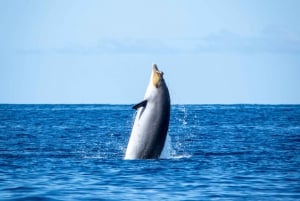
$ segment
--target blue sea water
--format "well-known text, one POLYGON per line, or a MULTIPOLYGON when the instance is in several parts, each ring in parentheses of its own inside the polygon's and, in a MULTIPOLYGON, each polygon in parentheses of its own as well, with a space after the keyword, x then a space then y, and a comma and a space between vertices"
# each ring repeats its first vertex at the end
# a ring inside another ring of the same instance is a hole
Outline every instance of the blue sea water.
POLYGON ((163 200, 300 200, 300 105, 172 105, 169 133, 162 158, 157 160, 123 160, 124 155, 134 118, 134 112, 129 105, 0 105, 0 200, 163 200))

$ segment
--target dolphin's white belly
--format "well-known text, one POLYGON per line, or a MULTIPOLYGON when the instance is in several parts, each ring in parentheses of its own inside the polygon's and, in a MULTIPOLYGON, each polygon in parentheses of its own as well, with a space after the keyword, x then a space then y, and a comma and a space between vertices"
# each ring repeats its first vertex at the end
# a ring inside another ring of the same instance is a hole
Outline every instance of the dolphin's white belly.
POLYGON ((155 122, 157 118, 160 114, 155 113, 149 105, 148 104, 147 108, 139 108, 139 109, 136 115, 134 124, 132 130, 126 153, 125 159, 135 159, 139 158, 144 155, 146 155, 146 152, 149 151, 151 144, 155 143, 153 138, 155 134, 155 130, 157 126, 156 127, 155 122))

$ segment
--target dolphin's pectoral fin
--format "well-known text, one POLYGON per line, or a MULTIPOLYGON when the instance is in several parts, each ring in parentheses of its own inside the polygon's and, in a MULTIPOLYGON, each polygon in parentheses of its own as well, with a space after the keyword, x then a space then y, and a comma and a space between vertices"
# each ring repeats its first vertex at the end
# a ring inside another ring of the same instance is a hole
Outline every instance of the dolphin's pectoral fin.
POLYGON ((143 101, 133 106, 132 108, 136 110, 141 107, 146 107, 147 103, 147 100, 143 100, 143 101))

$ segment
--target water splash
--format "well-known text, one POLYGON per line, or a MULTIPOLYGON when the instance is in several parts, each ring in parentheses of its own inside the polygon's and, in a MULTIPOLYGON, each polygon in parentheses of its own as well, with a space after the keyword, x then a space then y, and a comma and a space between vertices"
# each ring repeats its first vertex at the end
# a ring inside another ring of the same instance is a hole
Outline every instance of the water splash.
POLYGON ((172 140, 170 135, 168 133, 167 135, 164 147, 160 157, 162 159, 174 159, 189 158, 192 156, 188 154, 184 154, 178 155, 172 145, 172 140))
POLYGON ((175 151, 172 147, 171 138, 169 134, 167 134, 164 147, 162 152, 160 158, 164 159, 168 159, 172 158, 173 154, 174 156, 175 151))
POLYGON ((185 106, 186 105, 180 105, 179 108, 178 108, 181 113, 183 113, 183 116, 179 119, 184 127, 185 126, 188 124, 187 120, 188 116, 188 112, 185 106))

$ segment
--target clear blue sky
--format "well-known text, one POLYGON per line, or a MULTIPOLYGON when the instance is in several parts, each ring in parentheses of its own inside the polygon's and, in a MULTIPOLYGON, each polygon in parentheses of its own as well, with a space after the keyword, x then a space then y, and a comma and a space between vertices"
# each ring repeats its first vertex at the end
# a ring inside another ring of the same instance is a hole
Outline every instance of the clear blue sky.
POLYGON ((258 103, 271 104, 300 103, 300 1, 253 0, 233 1, 196 0, 178 1, 174 0, 164 1, 155 0, 147 1, 113 1, 42 0, 18 0, 0 0, 0 103, 119 103, 134 104, 143 98, 150 74, 152 63, 157 63, 159 68, 165 72, 165 78, 169 87, 173 103, 190 103, 207 104, 222 103, 226 104, 237 103, 258 103))

